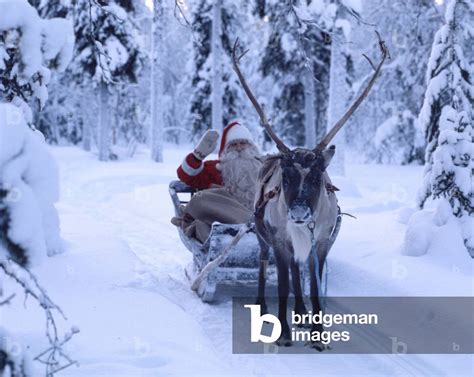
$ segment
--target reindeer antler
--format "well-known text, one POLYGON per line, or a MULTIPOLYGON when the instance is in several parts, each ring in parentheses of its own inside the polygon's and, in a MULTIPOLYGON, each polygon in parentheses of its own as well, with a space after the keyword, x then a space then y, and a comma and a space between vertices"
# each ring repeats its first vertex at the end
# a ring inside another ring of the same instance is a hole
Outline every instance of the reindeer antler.
POLYGON ((365 88, 341 118, 332 128, 313 150, 317 151, 321 151, 325 149, 329 143, 352 115, 360 105, 367 96, 374 84, 376 80, 380 73, 382 65, 383 65, 387 57, 391 58, 388 49, 384 42, 381 38, 380 34, 376 31, 378 39, 380 49, 382 54, 382 58, 377 67, 373 64, 371 60, 365 55, 363 55, 369 62, 374 70, 375 71, 373 75, 365 88))
POLYGON ((240 45, 239 40, 237 37, 232 50, 232 58, 233 68, 236 73, 243 88, 246 94, 250 100, 257 112, 260 118, 261 122, 265 129, 268 134, 275 143, 279 151, 285 154, 290 151, 288 147, 282 142, 274 132, 272 128, 264 111, 253 94, 240 70, 239 64, 241 59, 249 50, 245 50, 241 55, 237 56, 237 50, 240 45))

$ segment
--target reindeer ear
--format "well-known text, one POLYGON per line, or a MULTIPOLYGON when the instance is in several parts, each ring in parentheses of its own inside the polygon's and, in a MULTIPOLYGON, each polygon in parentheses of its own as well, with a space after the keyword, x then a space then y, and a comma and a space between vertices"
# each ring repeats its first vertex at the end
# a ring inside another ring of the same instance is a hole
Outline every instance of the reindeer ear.
POLYGON ((335 153, 335 145, 331 145, 329 148, 325 149, 322 153, 324 160, 324 168, 327 168, 329 165, 335 153))

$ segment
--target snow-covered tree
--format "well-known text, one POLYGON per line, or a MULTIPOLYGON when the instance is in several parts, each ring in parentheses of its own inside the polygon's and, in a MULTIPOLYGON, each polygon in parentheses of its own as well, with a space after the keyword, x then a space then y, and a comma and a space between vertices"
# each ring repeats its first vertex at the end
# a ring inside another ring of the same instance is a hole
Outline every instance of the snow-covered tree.
POLYGON ((164 114, 165 110, 164 105, 165 103, 164 98, 165 94, 164 89, 164 70, 165 62, 164 55, 166 54, 164 41, 165 27, 165 0, 153 0, 152 45, 151 74, 151 149, 152 159, 157 162, 163 162, 163 142, 164 114))
MULTIPOLYGON (((62 313, 39 284, 36 278, 28 269, 34 262, 63 251, 63 246, 59 231, 59 218, 54 205, 59 195, 59 186, 57 166, 46 145, 43 135, 32 126, 31 102, 38 100, 42 107, 48 98, 47 85, 54 70, 64 70, 72 55, 72 25, 63 19, 42 20, 38 15, 37 11, 24 0, 0 2, 0 72, 2 88, 0 99, 0 296, 4 294, 2 282, 5 278, 12 279, 24 292, 26 297, 31 296, 45 310, 47 321, 46 332, 50 347, 41 354, 40 360, 46 364, 46 375, 52 375, 56 369, 68 366, 63 362, 74 363, 64 352, 63 346, 78 330, 74 329, 60 341, 55 320, 55 311, 62 313)), ((25 376, 30 374, 24 355, 13 354, 5 345, 5 331, 0 327, 0 374, 11 376, 25 376)), ((1 297, 0 306, 13 301, 14 296, 1 297)))
POLYGON ((370 95, 370 100, 363 103, 359 111, 355 113, 346 126, 346 140, 351 149, 357 151, 357 155, 364 161, 388 162, 386 151, 393 157, 399 157, 404 159, 389 161, 397 164, 424 163, 423 151, 418 151, 425 146, 414 145, 420 138, 421 131, 417 130, 415 138, 406 139, 406 129, 412 129, 411 120, 419 114, 425 89, 425 80, 427 63, 434 34, 441 24, 442 17, 434 1, 430 0, 405 1, 401 0, 381 0, 377 2, 367 1, 362 2, 361 22, 353 26, 351 33, 352 40, 351 47, 356 75, 353 85, 355 92, 371 73, 371 68, 364 59, 360 59, 362 51, 367 54, 369 47, 373 52, 370 56, 378 56, 378 46, 372 30, 374 27, 382 35, 389 49, 392 59, 382 67, 382 79, 377 81, 370 95), (393 132, 398 130, 403 133, 397 136, 391 133, 378 132, 377 128, 397 120, 405 122, 393 127, 393 132), (403 145, 391 142, 404 139, 416 153, 412 154, 401 153, 397 150, 403 145), (376 133, 385 135, 390 138, 381 144, 385 145, 381 150, 374 142, 376 133))
MULTIPOLYGON (((353 96, 352 85, 352 77, 354 73, 353 61, 349 50, 347 46, 350 41, 351 29, 351 24, 348 18, 353 14, 357 14, 360 10, 361 5, 357 2, 345 0, 340 3, 332 3, 330 8, 334 8, 336 4, 338 5, 334 15, 334 24, 332 29, 331 50, 329 80, 329 98, 327 127, 328 131, 342 116, 346 110, 353 96)), ((333 174, 345 176, 345 158, 346 132, 344 126, 336 136, 333 142, 336 146, 337 151, 332 161, 329 169, 333 174)))
MULTIPOLYGON (((33 106, 34 118, 35 125, 43 134, 48 142, 57 144, 64 143, 70 143, 77 144, 83 136, 82 131, 83 127, 82 118, 77 110, 80 108, 81 97, 81 91, 77 90, 71 90, 73 83, 70 69, 52 77, 48 87, 49 99, 48 97, 47 105, 40 109, 38 106, 33 106)), ((66 18, 72 20, 71 14, 72 8, 72 4, 71 0, 46 1, 44 0, 28 0, 32 6, 36 8, 40 16, 45 19, 62 18, 66 18)))
POLYGON ((474 5, 471 1, 457 0, 451 0, 446 9, 445 23, 435 35, 427 71, 427 87, 423 104, 419 116, 418 121, 426 140, 425 167, 424 173, 425 179, 419 193, 418 203, 421 208, 432 193, 430 176, 433 164, 433 154, 439 144, 440 121, 442 112, 445 106, 455 107, 458 112, 464 111, 471 120, 474 103, 473 69, 466 60, 463 47, 467 45, 466 41, 471 41, 471 47, 474 36, 470 22, 474 13, 474 5), (455 96, 457 104, 454 103, 455 96))
POLYGON ((271 99, 271 107, 269 114, 275 127, 280 135, 291 145, 301 145, 314 146, 318 137, 326 127, 327 96, 329 80, 328 72, 330 52, 328 42, 328 35, 324 30, 327 22, 325 13, 327 4, 323 3, 318 9, 314 6, 316 2, 280 2, 273 1, 265 3, 265 11, 272 29, 264 50, 260 68, 262 76, 267 81, 271 81, 274 93, 271 99))
POLYGON ((212 57, 212 78, 211 82, 212 102, 212 128, 222 133, 223 123, 223 119, 222 112, 223 114, 222 81, 223 80, 222 73, 222 34, 222 0, 213 0, 212 17, 211 49, 212 57))
POLYGON ((444 198, 449 202, 453 214, 460 219, 462 225, 465 244, 473 255, 474 251, 474 189, 473 184, 474 162, 474 133, 471 116, 465 111, 458 111, 447 104, 442 111, 439 122, 438 146, 433 153, 433 163, 430 177, 431 191, 433 198, 444 198))
MULTIPOLYGON (((2 190, 19 190, 21 199, 18 204, 11 204, 13 208, 24 200, 28 202, 30 193, 29 184, 36 193, 39 203, 32 205, 31 211, 39 209, 41 215, 35 220, 29 220, 37 227, 44 226, 45 247, 50 255, 61 251, 61 243, 59 237, 59 221, 53 204, 58 198, 57 168, 43 145, 44 141, 42 133, 25 128, 27 123, 31 126, 31 110, 28 103, 38 99, 41 105, 45 103, 48 96, 47 85, 53 71, 46 66, 64 69, 72 58, 72 25, 63 19, 42 20, 35 11, 26 1, 21 0, 16 2, 0 3, 0 10, 4 17, 0 22, 0 54, 3 58, 0 63, 3 91, 1 101, 10 103, 2 105, 1 119, 0 180, 2 190), (38 179, 44 171, 47 176, 38 179)), ((41 247, 41 241, 37 241, 36 247, 41 247)))
MULTIPOLYGON (((215 8, 217 18, 219 11, 218 7, 214 8, 214 3, 210 0, 198 0, 196 5, 192 10, 192 20, 194 40, 193 45, 193 57, 192 96, 190 108, 190 122, 192 126, 192 134, 194 138, 199 137, 203 131, 213 126, 212 115, 213 96, 212 91, 213 86, 213 64, 216 69, 221 71, 222 114, 221 127, 231 120, 242 116, 243 100, 243 95, 231 66, 230 55, 234 39, 238 34, 236 30, 239 25, 239 16, 241 12, 239 5, 229 0, 221 2, 221 39, 215 43, 221 47, 216 50, 222 57, 219 65, 219 59, 213 60, 212 39, 214 10, 215 8)), ((219 90, 220 84, 217 78, 214 84, 219 90)), ((216 103, 218 103, 218 95, 215 96, 216 103)), ((220 117, 218 111, 214 116, 220 117)))
POLYGON ((31 5, 36 8, 41 18, 48 19, 56 17, 66 18, 70 10, 72 0, 56 0, 52 1, 44 0, 28 0, 31 5))
POLYGON ((138 38, 139 30, 130 15, 134 9, 134 2, 127 0, 101 0, 99 1, 81 1, 75 2, 73 10, 75 33, 78 41, 72 67, 76 82, 97 87, 99 94, 99 125, 97 135, 99 150, 99 159, 108 160, 111 156, 110 96, 114 85, 128 85, 136 82, 143 60, 142 47, 138 38))
POLYGON ((422 136, 417 127, 416 120, 408 109, 403 112, 396 112, 393 116, 389 118, 377 128, 373 142, 376 153, 375 157, 377 162, 387 164, 406 164, 404 163, 415 161, 420 159, 424 149, 424 142, 422 136))
POLYGON ((474 171, 474 134, 472 125, 474 101, 473 71, 465 57, 464 48, 472 45, 474 38, 473 30, 469 22, 474 16, 474 3, 463 0, 451 0, 446 9, 445 23, 435 35, 427 73, 427 88, 423 105, 418 120, 426 139, 426 159, 423 182, 418 197, 418 206, 423 209, 430 198, 437 204, 437 211, 446 212, 444 203, 448 202, 453 215, 460 219, 464 242, 470 253, 474 256, 474 237, 473 233, 474 205, 473 175, 474 171))
POLYGON ((23 0, 12 2, 2 2, 2 8, 5 12, 0 20, 0 100, 4 102, 10 102, 21 108, 28 124, 33 125, 33 117, 32 106, 37 105, 42 109, 48 98, 47 86, 51 77, 51 70, 61 71, 65 69, 72 55, 74 38, 69 21, 59 18, 48 20, 40 19, 36 10, 23 0))

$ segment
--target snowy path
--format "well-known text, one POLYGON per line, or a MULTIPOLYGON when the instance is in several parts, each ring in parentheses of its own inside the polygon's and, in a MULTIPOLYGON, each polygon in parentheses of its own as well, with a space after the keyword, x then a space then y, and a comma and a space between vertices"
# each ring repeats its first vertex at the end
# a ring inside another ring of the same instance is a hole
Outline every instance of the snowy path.
MULTIPOLYGON (((403 355, 231 355, 231 307, 230 294, 240 294, 238 288, 222 287, 215 305, 203 304, 189 288, 183 269, 191 260, 191 256, 181 243, 176 231, 169 221, 173 213, 167 189, 169 181, 175 178, 175 167, 184 154, 184 150, 166 150, 166 164, 153 164, 144 156, 139 156, 130 161, 103 164, 77 148, 56 148, 52 150, 61 166, 62 199, 58 207, 62 223, 62 233, 69 245, 68 253, 55 258, 49 267, 40 266, 38 273, 51 293, 81 330, 71 350, 81 362, 81 369, 67 369, 66 375, 166 375, 170 374, 309 375, 411 375, 458 375, 473 369, 469 358, 460 355, 453 357, 403 355), (63 269, 55 279, 43 277, 53 268, 63 269), (64 284, 58 287, 58 276, 64 284)), ((352 166, 350 178, 359 188, 353 188, 346 180, 334 182, 341 190, 340 200, 343 210, 357 216, 357 221, 345 216, 340 236, 329 256, 329 295, 472 295, 472 268, 460 250, 454 250, 453 266, 441 266, 442 248, 431 258, 427 268, 426 261, 401 256, 399 252, 405 226, 396 221, 398 209, 411 203, 421 169, 414 167, 352 166), (448 286, 436 277, 442 272, 446 278, 459 281, 448 286)))

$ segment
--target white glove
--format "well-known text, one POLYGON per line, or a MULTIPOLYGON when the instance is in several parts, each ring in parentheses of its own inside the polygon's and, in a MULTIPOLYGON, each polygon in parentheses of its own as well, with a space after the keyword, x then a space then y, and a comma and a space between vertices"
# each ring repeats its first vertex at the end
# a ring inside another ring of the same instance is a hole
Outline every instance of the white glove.
POLYGON ((202 160, 206 158, 210 154, 213 152, 217 145, 217 141, 219 137, 219 133, 215 130, 207 130, 200 140, 193 153, 198 159, 202 160))

